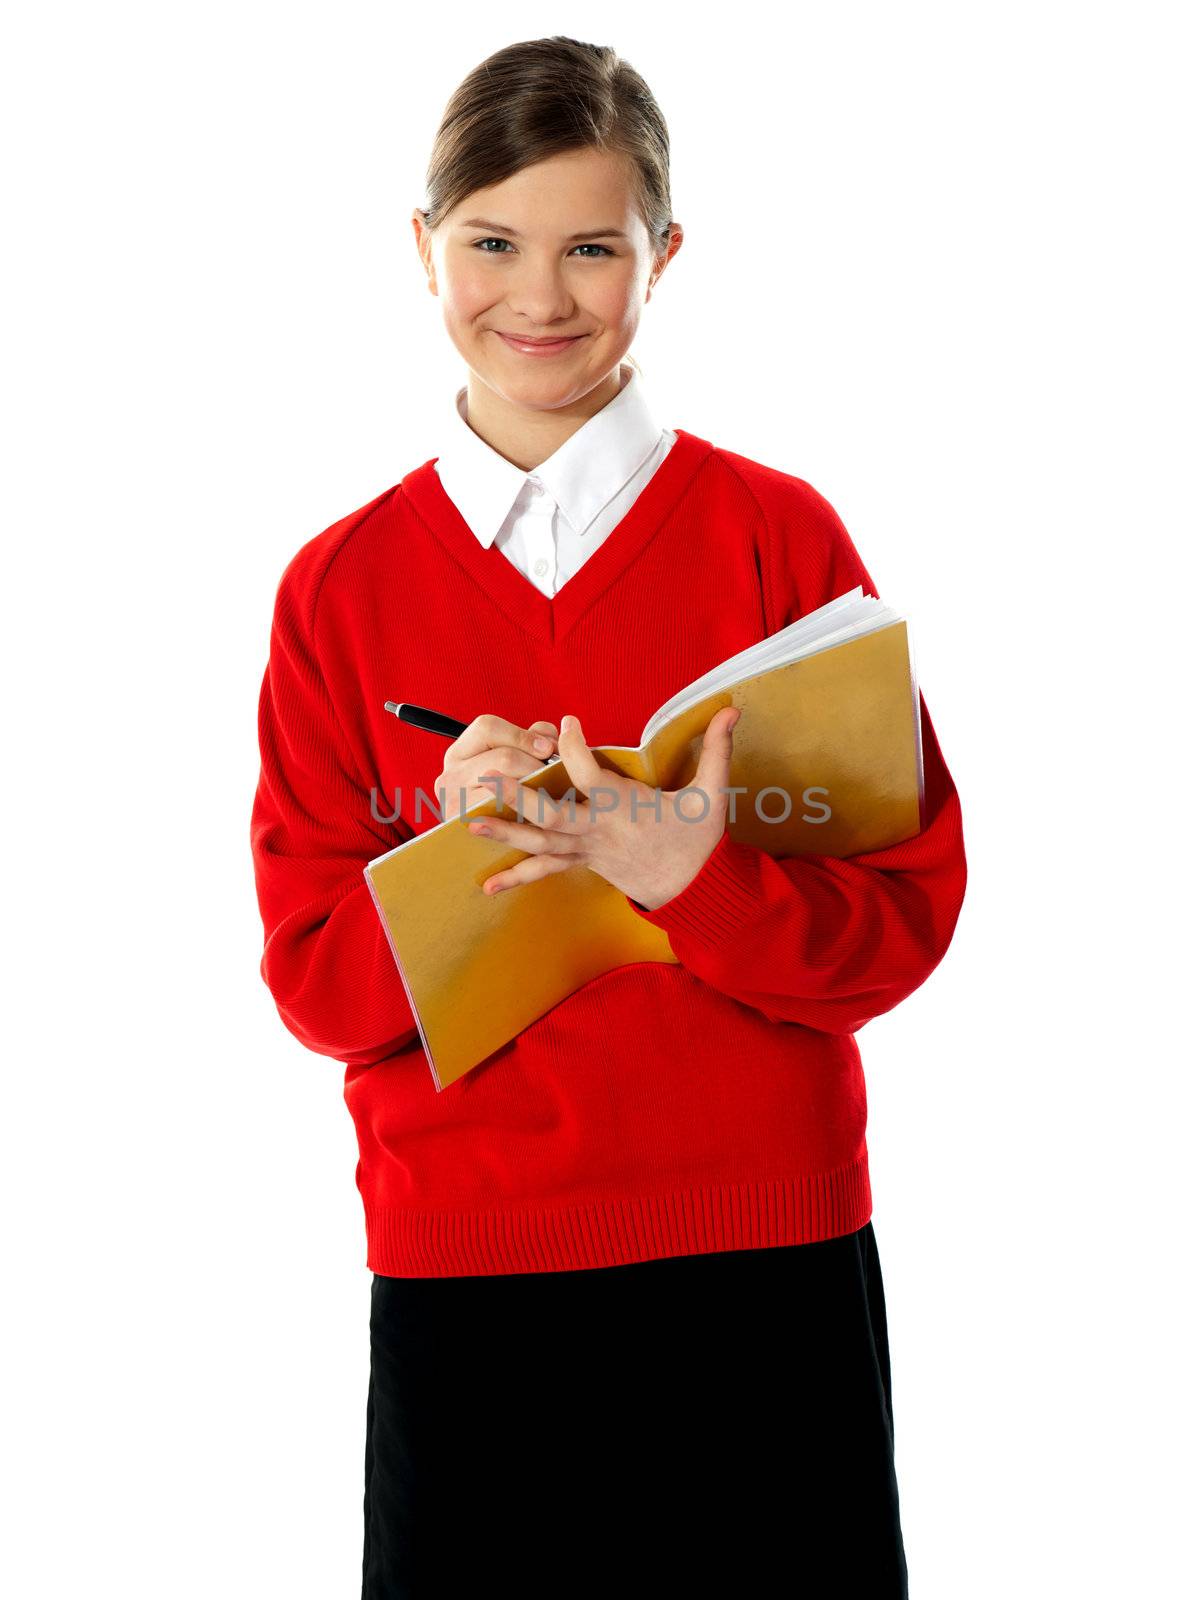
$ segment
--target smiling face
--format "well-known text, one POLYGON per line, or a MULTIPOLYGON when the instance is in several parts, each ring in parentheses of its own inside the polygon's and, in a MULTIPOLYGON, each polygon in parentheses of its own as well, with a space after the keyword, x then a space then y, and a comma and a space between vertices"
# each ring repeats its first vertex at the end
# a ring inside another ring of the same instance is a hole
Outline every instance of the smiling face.
POLYGON ((682 241, 682 229, 675 223, 665 259, 657 260, 633 195, 628 157, 588 148, 549 157, 499 183, 470 193, 430 232, 417 209, 412 220, 431 290, 441 299, 446 330, 471 372, 469 420, 474 418, 473 394, 491 410, 579 415, 599 408, 618 391, 620 361, 630 347, 652 286, 682 241), (553 341, 533 347, 517 340, 553 341))

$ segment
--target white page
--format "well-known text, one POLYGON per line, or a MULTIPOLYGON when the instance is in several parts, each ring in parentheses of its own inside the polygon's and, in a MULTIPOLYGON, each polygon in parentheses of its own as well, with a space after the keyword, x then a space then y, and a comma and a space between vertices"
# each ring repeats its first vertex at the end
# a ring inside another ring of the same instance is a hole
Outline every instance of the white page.
POLYGON ((746 648, 687 685, 655 712, 643 731, 640 749, 665 722, 703 699, 757 674, 808 656, 902 620, 883 600, 863 594, 861 584, 815 611, 795 621, 777 633, 746 648))

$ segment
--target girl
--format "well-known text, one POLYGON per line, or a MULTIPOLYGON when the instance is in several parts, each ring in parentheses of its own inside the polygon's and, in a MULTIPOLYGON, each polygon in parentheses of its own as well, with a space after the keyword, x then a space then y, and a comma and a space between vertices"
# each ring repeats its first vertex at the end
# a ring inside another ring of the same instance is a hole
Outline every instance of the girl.
POLYGON ((597 744, 634 744, 652 710, 710 667, 858 584, 877 592, 834 508, 806 481, 655 421, 630 351, 644 304, 684 238, 670 211, 667 125, 646 84, 613 50, 555 36, 502 49, 467 76, 446 107, 413 230, 430 289, 467 370, 438 455, 301 547, 280 579, 259 713, 261 764, 251 839, 265 939, 261 970, 286 1027, 309 1048, 344 1063, 372 1276, 363 1597, 463 1594, 473 1583, 510 1582, 524 1595, 670 1590, 756 1594, 780 1572, 812 1594, 905 1595, 883 1286, 871 1215, 864 1078, 854 1034, 923 984, 950 945, 967 878, 958 797, 921 698, 926 822, 915 839, 862 856, 777 858, 732 839, 725 809, 734 708, 711 719, 696 780, 712 802, 698 825, 665 794, 659 808, 589 807, 597 744), (518 895, 557 870, 595 870, 669 938, 677 962, 636 961, 589 982, 448 1089, 436 1092, 405 991, 362 872, 365 863, 437 821, 416 794, 438 795, 447 819, 497 790, 513 809, 519 780, 554 752, 563 759, 579 801, 574 815, 484 824, 514 859, 477 889, 518 895), (469 724, 452 746, 385 713, 391 697, 441 708, 469 724))

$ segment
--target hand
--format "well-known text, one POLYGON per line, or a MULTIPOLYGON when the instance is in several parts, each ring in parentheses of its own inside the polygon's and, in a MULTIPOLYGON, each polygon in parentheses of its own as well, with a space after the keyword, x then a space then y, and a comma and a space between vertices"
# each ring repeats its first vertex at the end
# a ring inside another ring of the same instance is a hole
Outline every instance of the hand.
POLYGON ((496 715, 482 714, 473 720, 446 750, 443 770, 435 781, 433 795, 437 806, 442 804, 442 821, 454 819, 482 799, 492 797, 493 789, 480 784, 481 775, 487 773, 503 775, 515 781, 542 767, 544 760, 557 753, 557 728, 548 721, 535 722, 524 728, 496 715), (545 748, 538 748, 536 737, 545 741, 545 748))
MULTIPOLYGON (((491 894, 580 864, 588 867, 649 911, 676 896, 698 873, 724 833, 733 730, 742 712, 734 707, 723 707, 712 719, 705 733, 696 773, 683 791, 658 791, 602 767, 586 744, 578 719, 564 715, 558 738, 558 751, 574 789, 586 796, 596 787, 595 801, 544 798, 541 807, 524 802, 520 811, 535 820, 515 821, 491 816, 468 823, 470 831, 505 841, 528 854, 524 860, 484 881, 484 891, 491 894), (700 788, 708 798, 688 792, 700 788)), ((499 792, 503 786, 499 777, 492 786, 499 792)))

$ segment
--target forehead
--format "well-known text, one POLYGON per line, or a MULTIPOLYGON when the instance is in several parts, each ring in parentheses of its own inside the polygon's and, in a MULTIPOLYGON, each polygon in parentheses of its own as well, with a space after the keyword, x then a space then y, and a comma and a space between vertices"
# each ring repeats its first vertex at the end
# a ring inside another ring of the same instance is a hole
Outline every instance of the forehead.
POLYGON ((578 229, 608 225, 626 228, 634 206, 632 175, 627 158, 616 152, 586 149, 558 154, 532 164, 500 182, 474 190, 455 207, 454 223, 467 227, 475 218, 529 231, 566 231, 571 223, 578 229))

